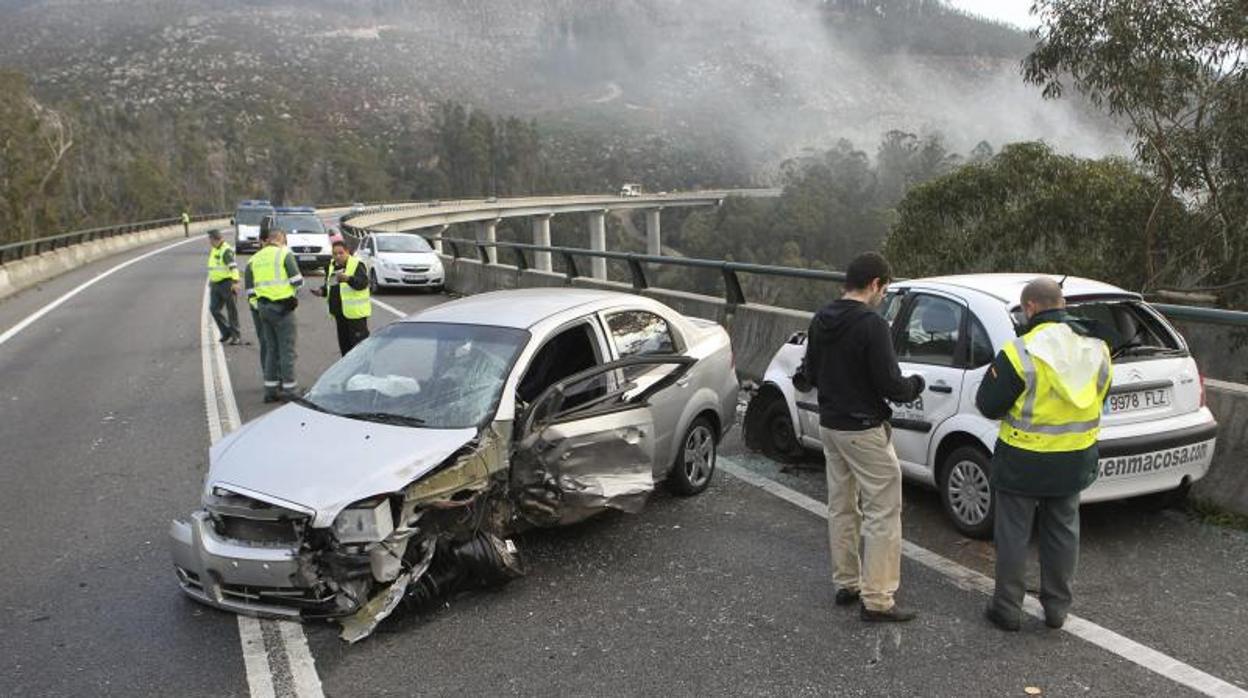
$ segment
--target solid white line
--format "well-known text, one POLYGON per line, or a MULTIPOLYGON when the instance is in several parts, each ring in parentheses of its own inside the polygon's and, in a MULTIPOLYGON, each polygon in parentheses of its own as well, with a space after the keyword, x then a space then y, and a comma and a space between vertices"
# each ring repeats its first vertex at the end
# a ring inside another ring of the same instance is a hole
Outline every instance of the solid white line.
POLYGON ((129 266, 144 260, 152 256, 187 243, 201 241, 198 236, 173 243, 118 264, 72 289, 25 318, 0 335, 0 346, 15 336, 31 324, 94 284, 129 266))
POLYGON ((275 692, 262 630, 258 619, 238 614, 237 619, 250 695, 254 698, 275 698, 275 692))
MULTIPOLYGON (((261 623, 276 622, 282 639, 282 647, 272 650, 285 652, 291 670, 295 695, 301 698, 324 698, 321 683, 300 624, 282 621, 261 621, 241 614, 236 616, 250 695, 254 698, 276 698, 269 653, 265 645, 261 623)), ((205 398, 210 437, 213 443, 242 425, 223 346, 216 338, 215 327, 209 312, 210 291, 206 284, 201 316, 201 351, 204 374, 205 398)))
POLYGON ((374 297, 371 300, 373 304, 399 317, 406 317, 407 313, 403 312, 392 306, 379 300, 374 297))
POLYGON ((323 698, 323 692, 320 680, 301 624, 289 621, 276 621, 281 633, 283 640, 296 694, 302 698, 323 698))
MULTIPOLYGON (((1062 630, 1160 675, 1208 696, 1248 698, 1248 691, 1071 613, 1062 630)), ((990 578, 909 541, 903 541, 902 551, 905 556, 949 578, 959 588, 991 595, 994 590, 994 581, 990 578)), ((823 518, 827 519, 827 505, 721 457, 718 461, 718 467, 728 474, 823 518)), ((1025 610, 1038 618, 1043 618, 1043 610, 1038 600, 1030 595, 1024 601, 1025 610)))

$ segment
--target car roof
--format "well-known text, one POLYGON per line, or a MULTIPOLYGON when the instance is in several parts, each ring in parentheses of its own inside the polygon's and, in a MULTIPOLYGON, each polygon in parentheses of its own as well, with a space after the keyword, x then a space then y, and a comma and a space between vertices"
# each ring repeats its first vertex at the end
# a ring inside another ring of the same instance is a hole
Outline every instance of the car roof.
POLYGON ((578 310, 588 313, 626 301, 641 307, 648 305, 648 299, 628 293, 583 288, 549 287, 543 288, 504 290, 477 294, 438 305, 408 317, 402 321, 423 322, 444 322, 462 324, 475 324, 528 329, 544 320, 569 311, 578 310))
POLYGON ((239 202, 237 206, 239 208, 261 207, 264 208, 272 208, 272 204, 267 200, 244 200, 239 202))
POLYGON ((291 207, 276 207, 275 210, 278 213, 315 213, 316 211, 315 207, 305 206, 295 206, 291 207))
POLYGON ((1047 277, 1061 283, 1065 297, 1110 296, 1139 298, 1140 295, 1110 284, 1081 277, 1033 273, 989 273, 985 274, 969 274, 919 278, 896 283, 896 287, 925 286, 941 286, 972 290, 991 296, 1010 305, 1018 304, 1024 285, 1037 278, 1047 277))

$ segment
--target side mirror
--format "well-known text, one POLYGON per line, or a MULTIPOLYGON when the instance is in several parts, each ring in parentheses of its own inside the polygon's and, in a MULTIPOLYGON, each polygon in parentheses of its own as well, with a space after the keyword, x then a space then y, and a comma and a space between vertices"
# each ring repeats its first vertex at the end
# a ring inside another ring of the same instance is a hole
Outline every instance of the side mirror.
POLYGON ((265 217, 261 220, 260 227, 260 232, 266 235, 272 230, 272 222, 273 222, 271 217, 265 217))
POLYGON ((231 217, 229 220, 229 224, 232 225, 236 225, 236 221, 234 217, 231 217))

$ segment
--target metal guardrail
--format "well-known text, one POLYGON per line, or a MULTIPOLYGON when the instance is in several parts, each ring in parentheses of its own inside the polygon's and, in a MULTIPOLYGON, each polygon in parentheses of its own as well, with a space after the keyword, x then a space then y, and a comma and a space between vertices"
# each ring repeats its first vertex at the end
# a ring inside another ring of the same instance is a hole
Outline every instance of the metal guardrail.
MULTIPOLYGON (((488 260, 488 248, 508 249, 514 253, 517 269, 524 270, 532 268, 526 252, 545 252, 560 255, 564 261, 565 269, 564 274, 570 279, 582 276, 576 262, 576 257, 584 257, 619 260, 628 264, 632 286, 636 291, 650 288, 645 265, 714 269, 721 271, 724 284, 724 300, 732 306, 749 302, 737 274, 756 274, 786 278, 841 282, 845 281, 845 274, 840 272, 681 257, 657 256, 634 253, 592 250, 511 242, 491 242, 445 237, 433 237, 430 241, 440 241, 449 248, 452 258, 461 258, 465 249, 475 249, 477 261, 488 260)), ((1238 327, 1248 327, 1248 312, 1221 309, 1165 304, 1151 304, 1170 319, 1238 327)))
MULTIPOLYGON (((0 246, 0 265, 53 250, 97 240, 181 223, 180 217, 175 217, 87 229, 56 235, 20 241, 0 246)), ((211 213, 191 215, 191 222, 228 217, 231 213, 211 213)))

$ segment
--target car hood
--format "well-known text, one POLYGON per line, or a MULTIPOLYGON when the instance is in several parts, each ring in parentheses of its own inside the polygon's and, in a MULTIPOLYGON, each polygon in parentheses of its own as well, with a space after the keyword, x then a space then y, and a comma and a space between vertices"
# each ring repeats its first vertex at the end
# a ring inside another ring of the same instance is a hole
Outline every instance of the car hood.
POLYGON ((239 494, 258 495, 276 505, 296 505, 314 511, 314 527, 328 527, 345 506, 374 495, 395 492, 431 471, 477 435, 477 429, 429 429, 387 425, 336 416, 296 405, 286 405, 228 435, 210 450, 210 465, 205 488, 217 485, 245 489, 239 494))
POLYGON ((417 265, 433 265, 438 259, 436 253, 432 252, 380 252, 377 256, 387 262, 391 263, 417 265))

